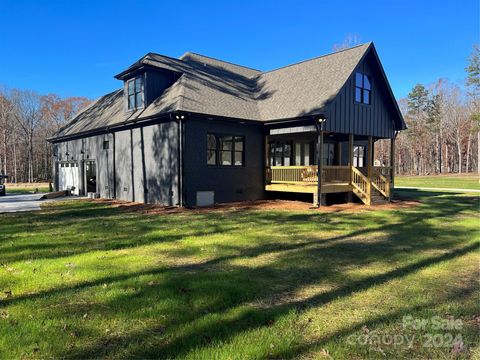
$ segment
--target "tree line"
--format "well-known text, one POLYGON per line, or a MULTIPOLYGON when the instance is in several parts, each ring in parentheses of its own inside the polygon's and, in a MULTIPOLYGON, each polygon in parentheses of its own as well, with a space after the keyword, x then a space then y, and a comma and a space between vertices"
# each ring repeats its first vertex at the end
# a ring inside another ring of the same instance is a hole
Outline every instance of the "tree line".
POLYGON ((13 89, 0 89, 0 173, 8 175, 10 182, 27 182, 50 181, 52 177, 52 147, 46 140, 79 111, 92 101, 85 97, 69 97, 63 98, 55 94, 41 95, 34 91, 13 89))
POLYGON ((398 101, 407 125, 408 129, 399 133, 396 139, 395 170, 396 174, 409 174, 414 175, 448 173, 480 172, 479 160, 480 155, 480 49, 476 44, 469 59, 469 63, 466 69, 465 87, 461 87, 444 79, 440 79, 429 86, 418 84, 413 88, 406 98, 398 101))

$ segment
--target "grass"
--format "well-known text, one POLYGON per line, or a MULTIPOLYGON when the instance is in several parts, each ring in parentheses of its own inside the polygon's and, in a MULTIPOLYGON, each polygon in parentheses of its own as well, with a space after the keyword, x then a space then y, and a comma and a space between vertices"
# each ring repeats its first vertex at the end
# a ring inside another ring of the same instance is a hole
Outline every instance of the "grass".
POLYGON ((480 190, 480 177, 476 174, 461 174, 459 175, 441 175, 419 176, 399 176, 395 177, 395 186, 421 187, 436 188, 446 188, 469 189, 480 190))
POLYGON ((80 201, 47 203, 41 212, 0 215, 0 297, 0 358, 193 358, 197 359, 320 358, 466 358, 478 356, 480 311, 479 306, 478 197, 452 193, 404 191, 402 195, 422 200, 421 204, 408 209, 343 212, 249 210, 216 212, 191 212, 163 215, 147 215, 112 207, 104 203, 80 201), (401 326, 404 315, 419 319, 459 319, 463 325, 454 331, 434 329, 430 321, 424 330, 401 326), (442 339, 442 347, 423 347, 429 333, 448 337, 448 333, 461 336, 464 345, 458 355, 451 344, 442 339), (415 337, 413 345, 363 344, 362 339, 394 335, 415 337))
POLYGON ((7 183, 6 186, 6 190, 7 194, 27 194, 35 192, 35 191, 41 193, 45 193, 49 192, 49 184, 47 183, 7 183))

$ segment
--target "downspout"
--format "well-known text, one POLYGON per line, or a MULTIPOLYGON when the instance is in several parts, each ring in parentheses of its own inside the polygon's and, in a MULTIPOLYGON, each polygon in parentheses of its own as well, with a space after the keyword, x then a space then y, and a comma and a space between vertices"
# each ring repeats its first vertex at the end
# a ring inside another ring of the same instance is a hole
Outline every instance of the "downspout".
POLYGON ((134 171, 134 159, 133 140, 133 129, 130 129, 130 142, 131 150, 130 148, 131 164, 131 175, 132 195, 132 202, 135 202, 135 190, 134 171))
POLYGON ((183 122, 181 119, 178 124, 179 137, 178 150, 178 159, 179 157, 178 164, 178 185, 179 189, 178 192, 179 202, 179 206, 182 207, 184 206, 183 197, 183 153, 184 133, 183 122))
POLYGON ((82 138, 82 149, 81 151, 82 159, 80 163, 80 170, 81 174, 80 178, 82 179, 82 194, 80 195, 86 196, 87 194, 86 184, 87 184, 86 178, 85 165, 86 139, 84 138, 82 138))
POLYGON ((142 165, 143 183, 144 199, 144 203, 148 203, 148 195, 147 180, 146 176, 145 157, 144 134, 144 128, 143 125, 140 129, 141 135, 141 145, 142 165))
MULTIPOLYGON (((116 199, 116 193, 117 195, 116 186, 116 141, 115 132, 112 132, 113 140, 113 199, 116 199)), ((107 152, 107 157, 108 155, 108 150, 107 152)))
POLYGON ((171 118, 176 121, 177 125, 177 175, 178 179, 177 181, 178 203, 179 208, 184 206, 183 195, 183 183, 184 179, 183 170, 184 132, 183 122, 185 119, 185 115, 177 113, 178 114, 171 114, 171 118))

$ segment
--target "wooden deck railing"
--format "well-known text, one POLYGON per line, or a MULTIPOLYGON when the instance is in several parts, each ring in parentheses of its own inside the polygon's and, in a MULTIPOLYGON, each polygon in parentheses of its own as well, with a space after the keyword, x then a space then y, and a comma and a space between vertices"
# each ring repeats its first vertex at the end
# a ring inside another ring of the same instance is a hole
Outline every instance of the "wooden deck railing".
MULTIPOLYGON (((270 183, 297 183, 306 181, 315 182, 317 181, 316 174, 316 169, 312 171, 314 175, 315 179, 308 180, 303 178, 302 175, 306 172, 309 167, 303 166, 271 166, 270 169, 271 174, 270 177, 270 183)), ((313 166, 310 168, 314 168, 313 166)))
MULTIPOLYGON (((272 166, 267 171, 268 177, 271 183, 316 183, 318 178, 317 179, 318 167, 316 166, 272 166)), ((324 166, 322 169, 322 181, 325 183, 329 183, 350 182, 351 173, 350 166, 324 166)))
POLYGON ((323 166, 323 175, 322 180, 326 183, 349 183, 351 179, 351 166, 323 166))
POLYGON ((392 175, 391 177, 392 167, 390 166, 374 166, 376 167, 372 167, 372 169, 375 173, 375 171, 387 178, 390 183, 391 181, 392 175))
POLYGON ((387 198, 390 198, 390 181, 387 177, 383 175, 381 170, 377 167, 372 168, 372 179, 371 177, 372 186, 384 196, 387 198))

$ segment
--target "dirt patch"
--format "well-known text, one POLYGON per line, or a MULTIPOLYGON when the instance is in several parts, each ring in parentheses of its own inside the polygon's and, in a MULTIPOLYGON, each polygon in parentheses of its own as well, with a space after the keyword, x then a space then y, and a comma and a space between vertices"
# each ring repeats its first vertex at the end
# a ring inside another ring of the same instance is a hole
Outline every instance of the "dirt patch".
POLYGON ((303 211, 307 210, 311 211, 330 212, 353 212, 364 211, 387 210, 405 209, 417 206, 421 202, 414 200, 394 200, 390 203, 375 205, 369 207, 359 203, 351 203, 322 206, 320 209, 313 207, 311 203, 299 201, 287 200, 264 200, 228 203, 224 204, 218 204, 212 207, 192 208, 169 207, 152 204, 148 204, 106 199, 98 199, 96 200, 86 200, 97 202, 106 203, 114 207, 128 211, 137 212, 148 214, 177 214, 184 213, 225 212, 255 210, 270 210, 293 211, 303 211))

